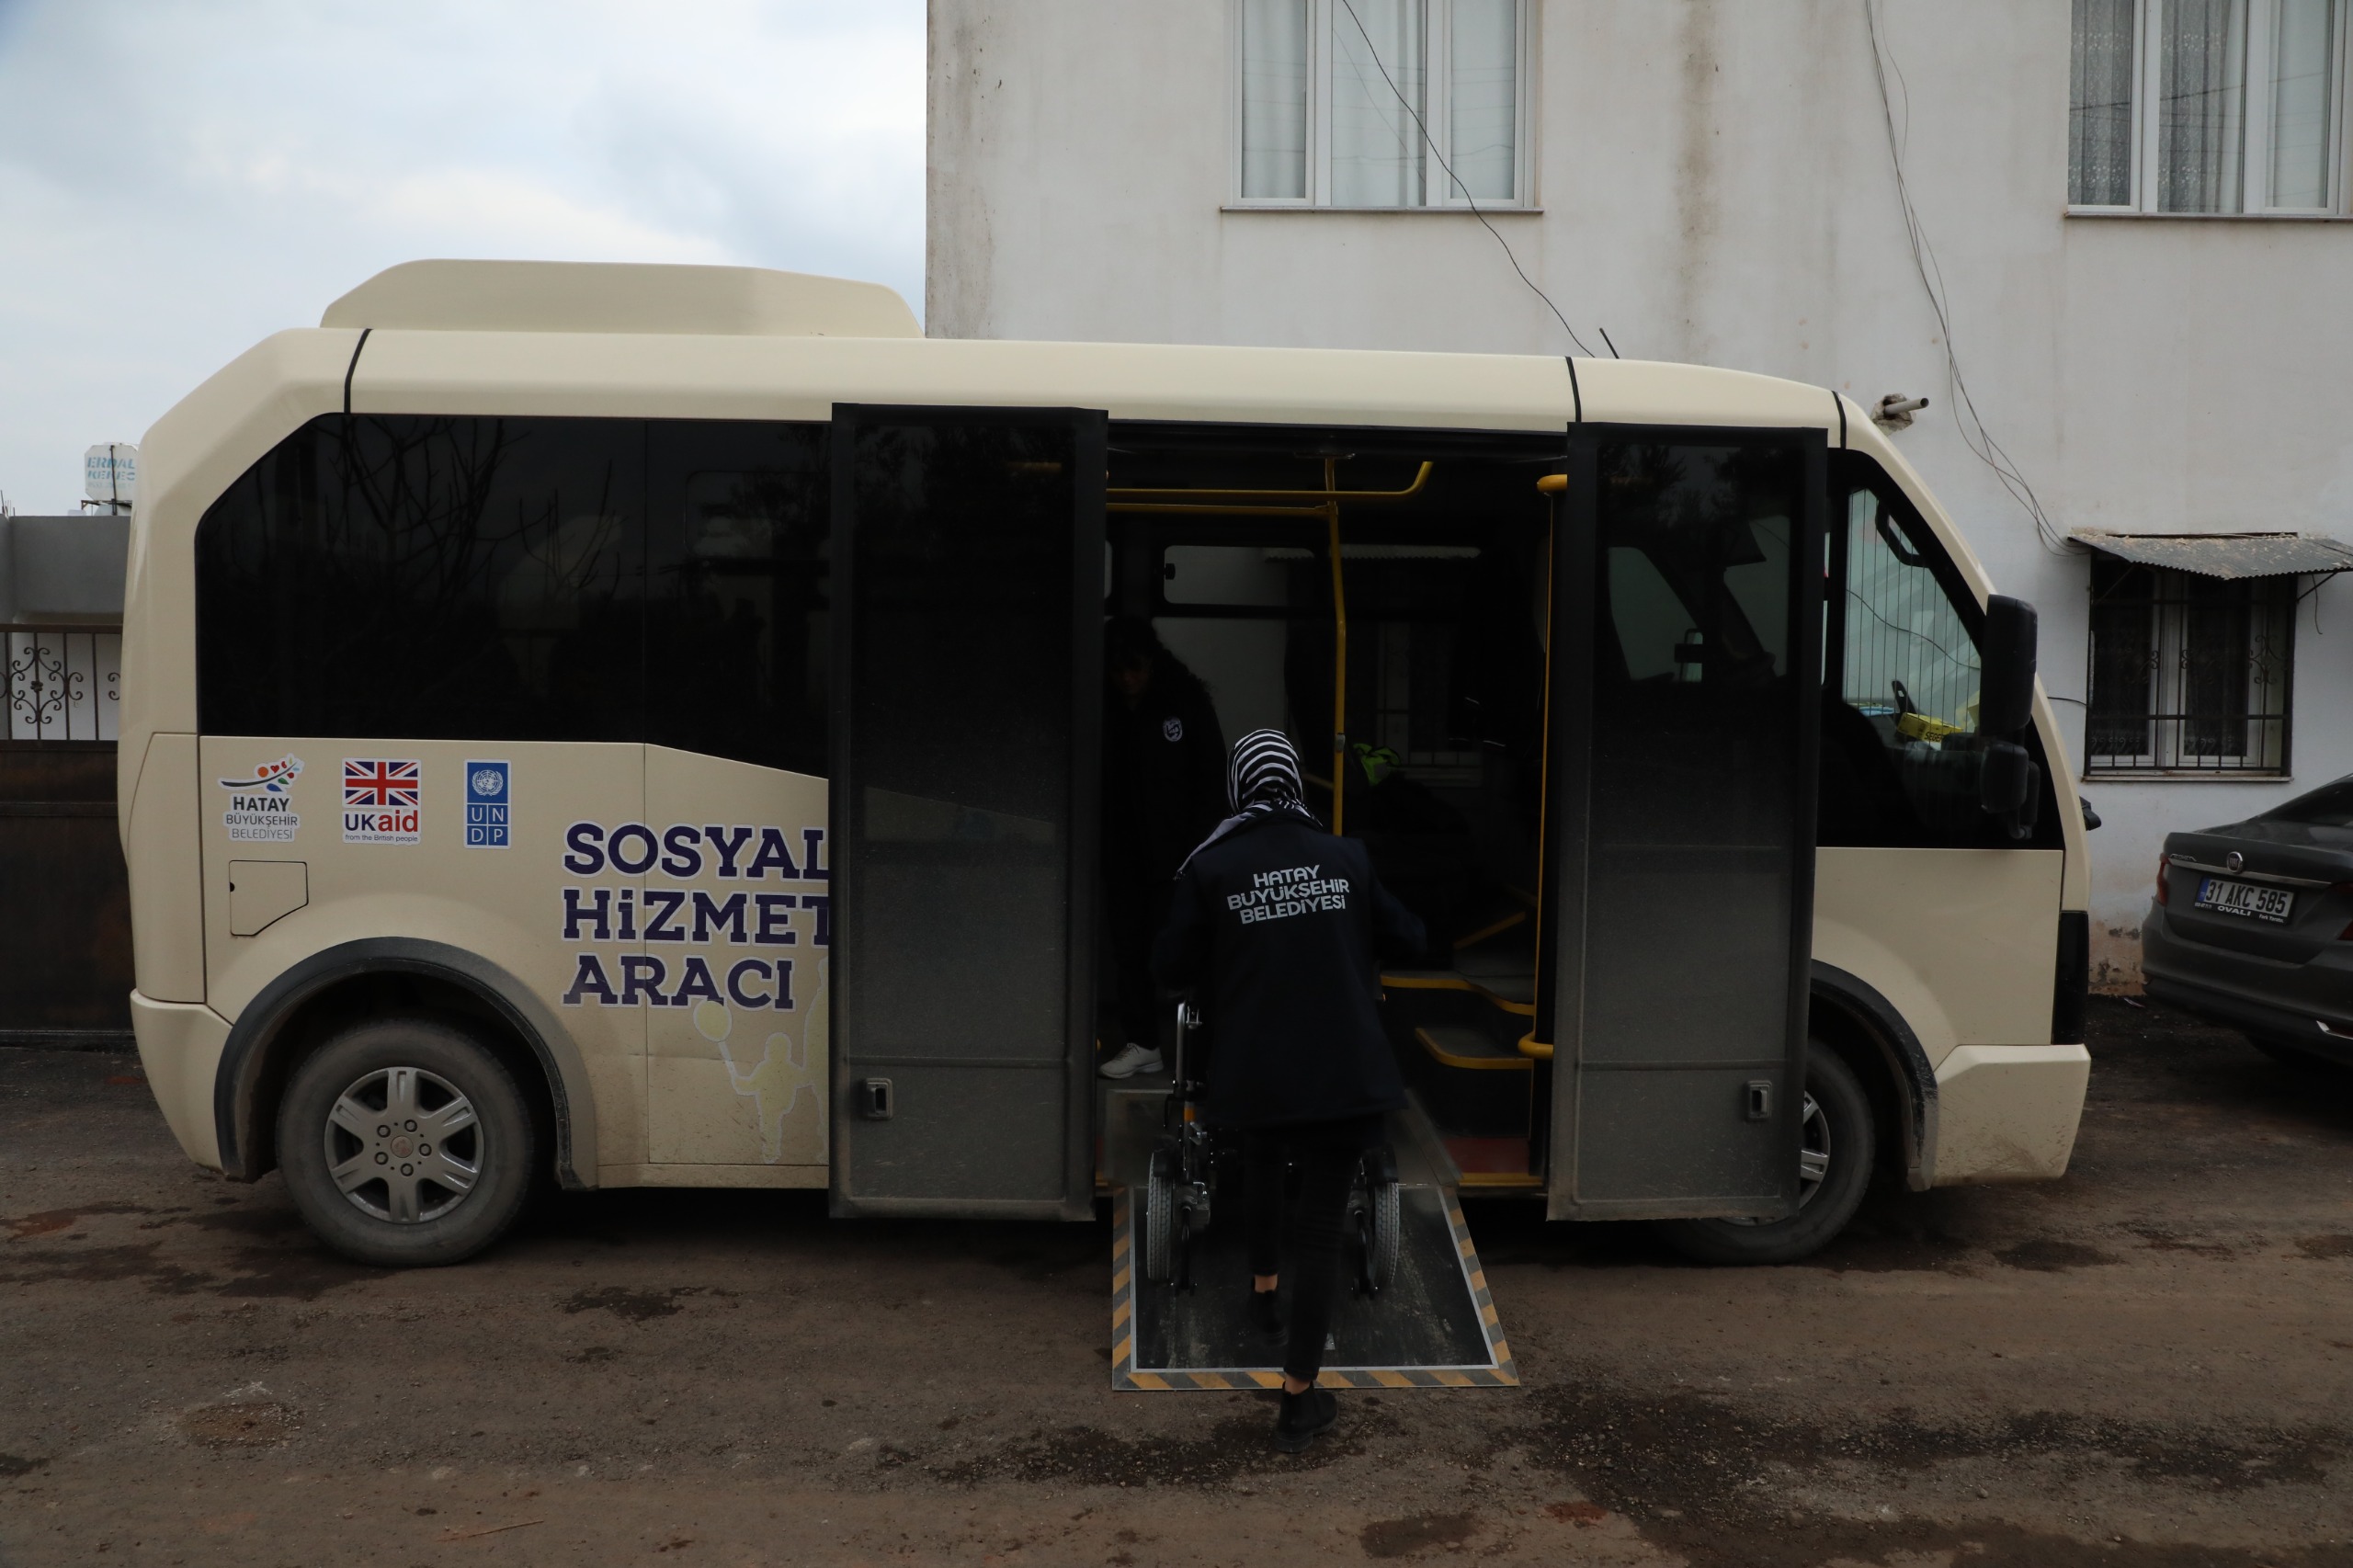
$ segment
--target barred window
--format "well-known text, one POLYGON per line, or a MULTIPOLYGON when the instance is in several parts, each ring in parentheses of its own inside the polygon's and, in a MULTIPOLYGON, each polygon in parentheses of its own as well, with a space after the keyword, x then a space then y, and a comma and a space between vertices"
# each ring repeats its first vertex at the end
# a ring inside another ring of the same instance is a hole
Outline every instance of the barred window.
POLYGON ((2086 745, 2086 776, 2146 773, 2284 774, 2289 769, 2289 708, 2292 669, 2294 577, 2222 580, 2098 555, 2092 563, 2090 688, 2086 745))

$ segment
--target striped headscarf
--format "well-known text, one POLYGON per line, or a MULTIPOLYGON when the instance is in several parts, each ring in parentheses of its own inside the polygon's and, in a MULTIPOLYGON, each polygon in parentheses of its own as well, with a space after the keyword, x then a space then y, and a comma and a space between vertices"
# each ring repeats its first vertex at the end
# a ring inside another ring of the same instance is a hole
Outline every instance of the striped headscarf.
POLYGON ((1280 730, 1259 729, 1242 737, 1233 747, 1227 772, 1227 801, 1229 811, 1239 815, 1257 807, 1261 813, 1290 808, 1305 814, 1300 761, 1291 742, 1280 730))
POLYGON ((1281 731, 1263 728, 1245 735, 1234 744, 1227 771, 1227 802, 1231 812, 1191 854, 1196 855, 1241 827, 1265 818, 1287 813, 1320 829, 1323 825, 1304 803, 1301 766, 1294 746, 1281 731))

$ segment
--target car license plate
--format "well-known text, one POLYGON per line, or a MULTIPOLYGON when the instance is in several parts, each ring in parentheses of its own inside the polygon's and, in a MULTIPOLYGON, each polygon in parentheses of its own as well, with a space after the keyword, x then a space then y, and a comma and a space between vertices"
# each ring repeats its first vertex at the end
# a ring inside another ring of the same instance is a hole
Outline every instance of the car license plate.
POLYGON ((2234 916, 2256 918, 2274 923, 2284 923, 2289 917, 2294 895, 2290 892, 2218 878, 2202 879, 2195 902, 2198 907, 2234 916))

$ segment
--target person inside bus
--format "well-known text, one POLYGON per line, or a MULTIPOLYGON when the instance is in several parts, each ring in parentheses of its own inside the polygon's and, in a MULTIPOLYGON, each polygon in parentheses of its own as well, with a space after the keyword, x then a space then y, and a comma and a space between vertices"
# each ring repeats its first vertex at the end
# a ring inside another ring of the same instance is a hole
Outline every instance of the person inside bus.
POLYGON ((1202 681, 1166 648, 1145 619, 1119 616, 1106 628, 1107 683, 1103 741, 1102 871, 1121 1047, 1099 1069, 1109 1079, 1161 1070, 1159 998, 1150 973, 1151 946, 1167 910, 1173 878, 1188 853, 1222 816, 1222 734, 1210 695, 1202 681))
POLYGON ((1297 1453, 1337 1419, 1335 1396, 1315 1386, 1331 1319, 1348 1193, 1360 1156, 1381 1140, 1384 1114, 1404 1104, 1401 1076, 1379 1016, 1379 960, 1410 960, 1427 942, 1423 924, 1379 882, 1363 842, 1331 835, 1304 805, 1298 754, 1281 732, 1261 729, 1237 742, 1226 776, 1230 814, 1184 862, 1152 959, 1163 984, 1201 992, 1216 1047, 1209 1054, 1205 1113, 1213 1127, 1240 1132, 1246 1165, 1249 1266, 1254 1277, 1252 1317, 1270 1340, 1286 1335, 1278 1299, 1286 1162, 1297 1162, 1302 1176, 1290 1226, 1293 1268, 1276 1447, 1297 1453))

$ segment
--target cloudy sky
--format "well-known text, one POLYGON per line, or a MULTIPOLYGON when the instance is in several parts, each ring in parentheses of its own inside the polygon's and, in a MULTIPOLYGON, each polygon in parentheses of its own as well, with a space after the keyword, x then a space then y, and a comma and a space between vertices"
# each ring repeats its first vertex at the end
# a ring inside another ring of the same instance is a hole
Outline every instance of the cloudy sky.
POLYGON ((0 0, 0 491, 19 513, 67 512, 81 494, 81 452, 97 440, 135 440, 172 402, 262 335, 315 322, 326 302, 385 266, 423 256, 739 263, 873 278, 896 288, 920 311, 923 237, 923 0, 0 0))

